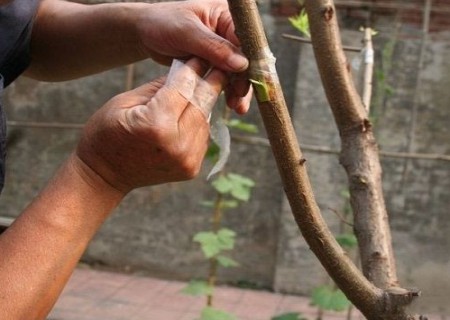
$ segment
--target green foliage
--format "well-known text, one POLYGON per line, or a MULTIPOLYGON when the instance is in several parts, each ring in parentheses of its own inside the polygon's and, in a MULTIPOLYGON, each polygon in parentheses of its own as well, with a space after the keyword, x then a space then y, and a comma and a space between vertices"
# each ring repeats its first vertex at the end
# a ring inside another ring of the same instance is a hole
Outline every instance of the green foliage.
POLYGON ((307 320, 303 317, 302 317, 300 313, 294 312, 290 312, 292 313, 287 313, 277 316, 271 318, 271 320, 307 320))
POLYGON ((216 191, 222 194, 228 194, 238 200, 245 201, 249 201, 251 194, 251 188, 255 185, 254 181, 246 177, 237 174, 229 173, 230 174, 220 176, 211 183, 216 190, 216 191))
POLYGON ((200 320, 237 320, 237 318, 233 315, 217 309, 210 307, 205 307, 202 311, 200 320))
POLYGON ((337 235, 336 238, 337 242, 344 248, 347 249, 351 249, 356 247, 358 243, 356 236, 352 233, 342 233, 344 234, 337 235))
POLYGON ((206 258, 210 258, 214 257, 220 253, 225 250, 230 250, 234 248, 235 238, 235 232, 229 229, 223 228, 216 233, 211 231, 197 233, 194 237, 193 241, 200 243, 203 252, 206 258))
POLYGON ((293 26, 295 28, 300 31, 303 35, 309 38, 311 37, 310 32, 308 15, 304 9, 296 16, 290 17, 289 20, 293 26))
POLYGON ((269 87, 268 86, 264 81, 260 81, 253 79, 249 79, 249 80, 254 86, 255 92, 258 99, 258 101, 263 102, 270 101, 269 87))
POLYGON ((325 285, 326 286, 321 286, 314 289, 312 295, 312 304, 318 306, 320 309, 330 311, 343 311, 350 307, 351 303, 346 297, 341 290, 330 287, 325 285))
POLYGON ((258 129, 256 125, 249 123, 243 121, 239 119, 232 119, 228 121, 227 124, 228 127, 249 133, 258 133, 258 129))
POLYGON ((233 259, 229 257, 221 255, 217 256, 216 258, 219 265, 226 268, 235 267, 239 266, 239 263, 233 259))
POLYGON ((213 293, 213 287, 210 286, 206 281, 198 280, 191 280, 187 286, 182 290, 182 293, 189 295, 195 296, 210 295, 213 293))
MULTIPOLYGON (((203 206, 214 209, 213 211, 214 231, 203 231, 198 233, 194 236, 193 241, 199 243, 205 258, 209 260, 209 268, 208 281, 193 281, 181 292, 191 295, 207 295, 207 306, 202 311, 199 320, 236 320, 236 317, 230 314, 212 307, 213 301, 213 291, 218 267, 228 268, 239 266, 238 262, 222 253, 234 249, 236 233, 229 229, 223 228, 216 231, 222 225, 223 210, 238 207, 241 201, 248 201, 251 194, 251 189, 255 184, 252 180, 243 176, 231 173, 225 174, 221 173, 211 184, 216 192, 216 199, 200 202, 203 206)), ((223 119, 227 127, 249 133, 255 133, 259 131, 256 126, 238 119, 227 120, 223 119)), ((206 154, 207 158, 214 162, 220 161, 221 153, 221 147, 224 147, 219 140, 217 143, 212 142, 206 154)))

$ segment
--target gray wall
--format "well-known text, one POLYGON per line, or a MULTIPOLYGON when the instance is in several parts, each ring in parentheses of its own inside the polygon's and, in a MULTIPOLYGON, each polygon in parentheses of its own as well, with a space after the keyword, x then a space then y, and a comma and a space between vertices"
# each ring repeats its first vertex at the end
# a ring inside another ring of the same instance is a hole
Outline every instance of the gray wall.
MULTIPOLYGON (((82 259, 94 264, 167 278, 184 279, 204 276, 207 265, 197 247, 191 240, 194 233, 209 228, 211 212, 198 204, 205 199, 211 199, 214 195, 205 177, 212 165, 205 163, 202 173, 194 181, 168 184, 133 191, 101 228, 82 259)), ((226 215, 224 224, 238 232, 237 248, 232 256, 242 264, 237 269, 222 271, 221 280, 232 283, 245 283, 286 292, 307 293, 313 287, 326 280, 326 276, 300 236, 285 199, 274 161, 269 148, 257 145, 233 143, 230 170, 250 177, 257 182, 251 201, 226 215)), ((434 312, 446 306, 446 295, 450 294, 450 223, 448 217, 450 206, 450 163, 436 160, 404 160, 383 157, 383 163, 386 200, 392 223, 394 244, 402 283, 419 287, 425 292, 422 300, 434 312)), ((420 38, 396 39, 392 60, 393 68, 385 75, 393 93, 376 97, 373 120, 381 150, 389 151, 407 151, 407 135, 412 121, 411 109, 416 97, 418 109, 413 152, 450 154, 449 126, 450 76, 450 62, 445 58, 450 56, 450 33, 435 34, 426 46, 424 68, 418 72, 420 38), (419 77, 420 89, 415 88, 419 77)), ((323 93, 311 49, 308 45, 301 45, 279 37, 282 32, 294 32, 284 19, 263 15, 272 50, 277 58, 277 66, 300 143, 319 145, 339 149, 339 138, 323 93)), ((54 84, 36 82, 23 77, 7 89, 4 103, 10 121, 82 123, 101 105, 125 87, 126 67, 79 80, 54 84)), ((76 144, 80 130, 67 128, 39 128, 27 126, 10 126, 6 186, 0 200, 1 215, 15 216, 26 206, 76 144)), ((336 155, 321 154, 305 151, 309 172, 318 202, 333 231, 337 231, 339 222, 332 210, 344 210, 345 200, 340 193, 346 189, 346 178, 336 155)), ((164 73, 167 69, 147 61, 136 64, 135 84, 139 84, 164 73)), ((389 31, 383 29, 376 40, 377 62, 381 61, 381 54, 389 41, 389 31)), ((361 36, 359 32, 344 30, 344 43, 359 45, 361 36)), ((258 125, 264 133, 257 108, 253 107, 245 119, 258 125)))

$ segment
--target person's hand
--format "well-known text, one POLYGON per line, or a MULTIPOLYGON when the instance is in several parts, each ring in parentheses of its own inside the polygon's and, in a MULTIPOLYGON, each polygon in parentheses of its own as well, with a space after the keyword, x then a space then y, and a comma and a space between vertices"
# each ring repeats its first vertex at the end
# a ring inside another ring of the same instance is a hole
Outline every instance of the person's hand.
POLYGON ((231 72, 235 74, 226 89, 226 93, 228 106, 234 109, 239 115, 245 113, 248 109, 252 94, 248 80, 244 72, 248 66, 248 62, 239 49, 239 41, 236 36, 233 23, 226 0, 190 0, 175 2, 159 3, 148 6, 149 10, 142 10, 142 14, 137 20, 138 36, 144 51, 148 53, 155 61, 168 65, 175 58, 184 58, 192 56, 201 57, 217 68, 227 72, 231 72))
POLYGON ((146 84, 133 90, 114 97, 93 115, 88 122, 75 154, 95 175, 99 176, 110 185, 125 193, 137 187, 190 179, 198 174, 208 145, 209 129, 208 114, 226 82, 226 74, 215 68, 205 76, 201 84, 196 83, 195 77, 203 77, 209 66, 197 58, 191 58, 184 67, 172 74, 170 82, 166 84, 165 77, 146 84), (197 93, 207 84, 208 104, 199 107, 189 102, 180 90, 192 84, 191 90, 197 93), (205 107, 210 109, 205 111, 205 107))

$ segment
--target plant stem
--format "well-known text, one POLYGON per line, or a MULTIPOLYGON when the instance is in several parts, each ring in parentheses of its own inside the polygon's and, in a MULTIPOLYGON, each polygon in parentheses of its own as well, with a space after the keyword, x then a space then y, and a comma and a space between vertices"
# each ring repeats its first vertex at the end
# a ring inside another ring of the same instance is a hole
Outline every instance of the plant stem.
MULTIPOLYGON (((212 232, 218 232, 222 224, 223 210, 223 205, 224 197, 221 193, 217 192, 216 195, 216 199, 214 203, 214 208, 212 222, 212 232)), ((217 276, 218 262, 216 256, 209 259, 208 281, 208 285, 212 288, 214 288, 216 284, 217 276)), ((228 120, 231 114, 229 109, 225 105, 221 116, 226 120, 228 120)), ((211 307, 213 304, 213 292, 212 292, 206 296, 207 301, 206 302, 207 306, 211 307)), ((220 174, 222 177, 224 174, 224 170, 220 174)))
MULTIPOLYGON (((215 233, 220 229, 222 220, 223 213, 222 209, 223 195, 217 192, 216 199, 214 205, 214 210, 212 224, 212 229, 215 233)), ((214 288, 216 284, 217 274, 218 263, 216 257, 209 258, 208 282, 208 285, 212 288, 214 288)), ((206 296, 207 302, 207 306, 213 306, 213 292, 212 292, 206 296)))

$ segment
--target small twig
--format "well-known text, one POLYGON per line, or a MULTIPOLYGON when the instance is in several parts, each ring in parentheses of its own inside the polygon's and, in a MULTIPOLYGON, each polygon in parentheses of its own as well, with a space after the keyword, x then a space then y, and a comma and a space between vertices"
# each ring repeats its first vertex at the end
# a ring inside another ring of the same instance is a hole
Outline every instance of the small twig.
MULTIPOLYGON (((311 40, 307 38, 297 36, 288 34, 282 34, 282 37, 287 39, 294 40, 299 42, 311 44, 311 40)), ((342 47, 344 51, 359 52, 364 48, 360 47, 348 46, 344 46, 342 47)))
POLYGON ((347 221, 340 213, 340 212, 332 208, 329 208, 329 210, 333 212, 338 217, 341 222, 353 228, 353 223, 347 221))

